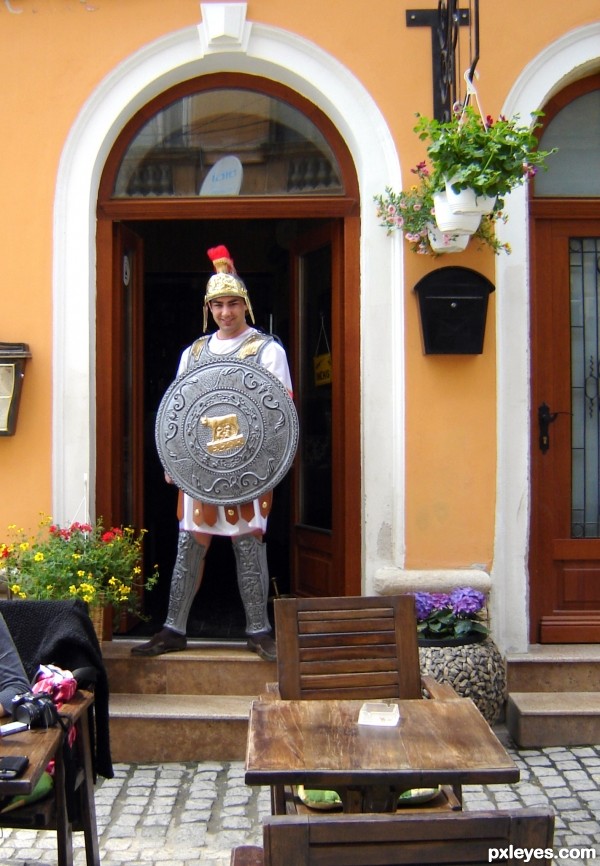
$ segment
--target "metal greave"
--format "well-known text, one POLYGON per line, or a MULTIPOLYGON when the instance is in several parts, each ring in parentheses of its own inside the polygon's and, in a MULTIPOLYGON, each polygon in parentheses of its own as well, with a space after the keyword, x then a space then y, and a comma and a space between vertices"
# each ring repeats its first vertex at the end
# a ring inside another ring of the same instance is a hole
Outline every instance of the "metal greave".
POLYGON ((177 553, 171 581, 168 611, 164 625, 182 634, 186 634, 188 616, 196 593, 200 571, 206 552, 206 547, 197 541, 192 533, 188 531, 179 531, 177 553))
POLYGON ((269 581, 266 544, 262 543, 256 536, 249 534, 241 536, 233 536, 232 540, 236 563, 238 587, 246 615, 246 631, 247 635, 269 632, 271 628, 267 612, 269 581))

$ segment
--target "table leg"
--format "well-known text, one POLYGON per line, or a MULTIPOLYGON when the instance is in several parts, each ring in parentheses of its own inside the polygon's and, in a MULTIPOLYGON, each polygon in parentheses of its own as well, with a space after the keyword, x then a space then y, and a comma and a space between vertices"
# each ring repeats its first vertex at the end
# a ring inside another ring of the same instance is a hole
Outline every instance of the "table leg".
POLYGON ((286 814, 286 806, 285 789, 284 785, 271 785, 271 815, 282 815, 286 814))
POLYGON ((56 812, 56 827, 58 862, 59 866, 73 866, 72 827, 68 819, 65 784, 65 772, 62 740, 55 754, 54 792, 56 812))
POLYGON ((93 782, 93 774, 92 759, 90 749, 89 721, 88 712, 84 710, 77 724, 77 735, 84 775, 81 787, 80 799, 82 811, 81 816, 85 842, 87 866, 100 866, 100 862, 93 782))

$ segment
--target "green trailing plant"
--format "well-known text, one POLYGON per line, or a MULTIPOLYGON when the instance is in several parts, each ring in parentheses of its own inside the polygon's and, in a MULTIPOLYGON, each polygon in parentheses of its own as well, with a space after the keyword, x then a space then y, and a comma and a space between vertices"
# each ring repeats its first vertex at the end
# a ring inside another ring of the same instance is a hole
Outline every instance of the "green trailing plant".
POLYGON ((543 151, 538 149, 538 141, 535 130, 541 126, 542 112, 532 112, 530 125, 520 124, 518 114, 509 119, 501 115, 495 122, 489 115, 485 119, 471 104, 463 108, 449 121, 441 121, 417 115, 418 120, 414 130, 421 141, 427 142, 427 157, 432 167, 431 183, 434 189, 443 189, 447 180, 451 181, 452 189, 456 192, 469 188, 478 196, 499 197, 494 210, 499 211, 503 208, 502 198, 513 189, 525 183, 538 171, 547 169, 546 160, 554 151, 543 151))
POLYGON ((427 254, 432 252, 428 239, 428 227, 434 222, 433 207, 433 191, 428 170, 425 163, 421 163, 411 170, 418 178, 418 183, 411 186, 408 190, 395 193, 391 187, 386 187, 385 194, 375 196, 374 200, 377 205, 377 215, 390 234, 395 230, 401 230, 405 238, 410 244, 413 251, 420 254, 427 254))

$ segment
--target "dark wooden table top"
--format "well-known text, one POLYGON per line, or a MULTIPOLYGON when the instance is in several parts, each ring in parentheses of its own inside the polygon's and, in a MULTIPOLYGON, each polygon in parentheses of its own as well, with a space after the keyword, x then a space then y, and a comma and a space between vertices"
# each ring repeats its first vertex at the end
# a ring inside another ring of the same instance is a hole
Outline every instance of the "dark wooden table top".
POLYGON ((400 707, 400 722, 394 727, 358 725, 358 715, 363 702, 338 700, 312 701, 255 700, 252 705, 249 723, 245 783, 252 785, 302 784, 307 787, 336 789, 340 786, 391 785, 400 790, 443 784, 460 785, 516 782, 519 778, 519 770, 470 698, 455 700, 420 700, 394 701, 400 707))
MULTIPOLYGON (((0 780, 0 798, 9 795, 21 794, 26 795, 30 794, 39 780, 48 763, 54 756, 63 736, 63 731, 59 724, 46 729, 38 728, 0 738, 0 755, 26 755, 30 762, 25 773, 16 779, 8 780, 0 780)), ((68 717, 74 723, 84 710, 90 706, 93 700, 93 695, 85 692, 77 692, 71 701, 61 707, 61 713, 68 717)), ((11 719, 7 717, 2 722, 7 723, 11 719)))

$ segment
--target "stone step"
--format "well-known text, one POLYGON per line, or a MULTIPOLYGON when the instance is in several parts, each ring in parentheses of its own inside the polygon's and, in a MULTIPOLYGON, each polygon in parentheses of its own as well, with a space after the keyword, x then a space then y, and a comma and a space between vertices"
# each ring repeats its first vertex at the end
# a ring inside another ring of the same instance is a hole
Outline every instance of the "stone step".
POLYGON ((525 653, 510 653, 506 654, 508 692, 583 692, 600 690, 600 646, 595 644, 569 645, 531 645, 525 653))
POLYGON ((551 746, 595 745, 600 742, 600 694, 586 690, 549 692, 544 691, 522 692, 510 691, 508 699, 506 713, 506 726, 511 736, 520 748, 539 748, 551 746))
POLYGON ((185 651, 168 653, 154 658, 131 656, 131 648, 145 640, 116 639, 102 643, 102 653, 109 680, 111 694, 186 695, 257 695, 265 691, 266 683, 277 679, 276 663, 263 661, 255 653, 248 651, 244 642, 230 642, 224 643, 195 640, 189 640, 185 651))
POLYGON ((110 731, 112 758, 115 763, 123 762, 146 763, 219 760, 224 761, 243 760, 245 756, 249 713, 253 697, 246 695, 177 695, 117 694, 110 696, 110 731))
POLYGON ((110 697, 110 733, 113 762, 136 762, 143 763, 212 760, 243 760, 245 756, 249 711, 252 700, 266 691, 267 683, 277 680, 276 663, 264 661, 246 648, 245 642, 228 642, 189 640, 186 650, 153 657, 131 656, 131 648, 144 640, 117 639, 102 643, 102 653, 109 681, 110 697))

